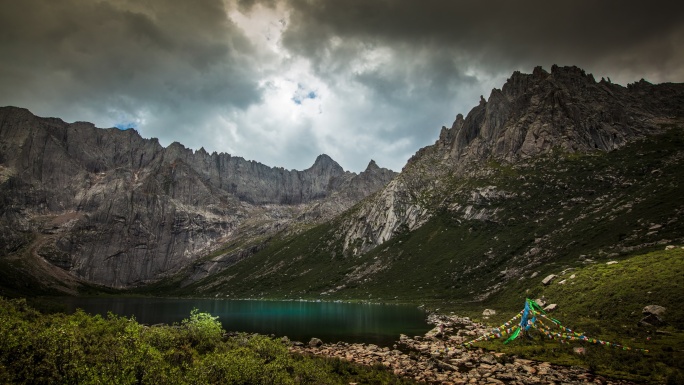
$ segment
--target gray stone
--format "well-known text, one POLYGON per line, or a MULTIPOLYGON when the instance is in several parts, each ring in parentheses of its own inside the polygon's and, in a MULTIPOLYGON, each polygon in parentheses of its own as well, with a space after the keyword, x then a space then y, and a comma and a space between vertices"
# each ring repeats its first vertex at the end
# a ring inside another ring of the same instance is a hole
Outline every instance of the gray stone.
POLYGON ((545 285, 549 285, 557 276, 554 274, 550 274, 542 280, 542 284, 545 285))
POLYGON ((318 338, 312 337, 308 344, 308 345, 312 347, 319 347, 323 345, 323 341, 318 338))
POLYGON ((481 362, 490 365, 496 365, 498 362, 494 356, 495 355, 489 354, 484 354, 480 359, 481 362))
POLYGON ((642 313, 645 315, 652 314, 658 316, 663 316, 667 309, 665 307, 658 305, 648 305, 643 308, 642 313))

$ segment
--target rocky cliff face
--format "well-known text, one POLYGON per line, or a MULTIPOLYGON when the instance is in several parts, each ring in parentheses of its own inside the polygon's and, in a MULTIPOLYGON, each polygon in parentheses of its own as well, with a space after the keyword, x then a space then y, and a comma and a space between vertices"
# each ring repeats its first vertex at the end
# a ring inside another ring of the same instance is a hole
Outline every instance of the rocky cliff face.
MULTIPOLYGON (((309 224, 334 216, 388 183, 396 173, 371 163, 366 171, 358 175, 346 171, 326 155, 319 156, 311 168, 301 171, 273 168, 232 155, 189 150, 177 142, 164 149, 156 139, 143 139, 134 130, 100 129, 83 122, 68 124, 56 118, 38 118, 25 109, 5 107, 0 110, 0 257, 41 263, 45 261, 82 280, 113 287, 128 287, 147 283, 184 268, 227 242, 256 237, 262 242, 297 221, 309 224)), ((249 256, 249 249, 240 251, 249 256)))
POLYGON ((515 161, 550 151, 555 148, 572 152, 584 152, 596 150, 608 151, 616 149, 636 138, 662 131, 658 124, 660 120, 682 113, 682 88, 665 84, 655 86, 642 81, 626 88, 603 80, 597 83, 593 76, 576 67, 561 67, 553 66, 550 74, 538 66, 531 75, 515 72, 502 88, 492 90, 488 100, 481 99, 480 104, 471 110, 466 119, 458 116, 451 129, 443 129, 439 142, 449 148, 449 157, 458 162, 486 159, 492 157, 509 161, 515 161))
MULTIPOLYGON (((684 87, 680 84, 665 84, 653 85, 643 80, 625 87, 602 80, 597 82, 593 76, 576 67, 563 67, 553 66, 550 73, 537 66, 531 75, 515 72, 501 89, 493 89, 487 101, 482 97, 479 104, 464 117, 459 113, 451 128, 443 127, 436 143, 420 150, 409 161, 400 175, 370 201, 365 202, 345 222, 341 231, 346 250, 356 254, 362 254, 402 232, 418 228, 439 209, 460 210, 462 218, 490 220, 493 213, 485 211, 474 211, 474 205, 451 204, 449 197, 458 183, 460 176, 478 174, 481 165, 493 162, 510 165, 556 151, 571 153, 583 153, 612 151, 641 138, 663 132, 668 125, 684 117, 684 87)), ((484 195, 474 191, 482 199, 494 199, 489 196, 507 194, 492 187, 483 189, 484 195)))

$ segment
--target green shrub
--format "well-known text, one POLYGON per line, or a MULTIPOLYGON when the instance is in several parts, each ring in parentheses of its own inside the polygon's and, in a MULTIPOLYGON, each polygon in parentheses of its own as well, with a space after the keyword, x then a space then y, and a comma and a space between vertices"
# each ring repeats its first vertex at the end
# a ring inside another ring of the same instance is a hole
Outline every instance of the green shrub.
POLYGON ((191 312, 190 318, 183 320, 182 325, 187 332, 188 337, 192 345, 197 348, 198 351, 203 352, 212 351, 220 341, 224 332, 218 318, 206 313, 200 313, 198 309, 193 309, 191 312))

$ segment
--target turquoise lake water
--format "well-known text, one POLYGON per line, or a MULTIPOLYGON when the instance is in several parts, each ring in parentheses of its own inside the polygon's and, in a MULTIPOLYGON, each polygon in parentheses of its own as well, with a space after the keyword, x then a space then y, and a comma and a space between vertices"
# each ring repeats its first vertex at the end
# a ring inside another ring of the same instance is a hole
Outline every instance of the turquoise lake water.
POLYGON ((189 317, 190 311, 194 308, 218 317, 226 331, 233 331, 288 336, 291 340, 307 342, 314 336, 326 342, 355 342, 371 343, 381 346, 390 346, 399 339, 401 333, 409 336, 422 335, 431 328, 426 322, 426 314, 415 306, 401 305, 358 304, 327 302, 236 300, 146 298, 65 298, 63 302, 69 312, 73 312, 79 307, 88 313, 105 315, 109 312, 126 317, 134 316, 138 322, 151 325, 160 323, 173 324, 189 317))

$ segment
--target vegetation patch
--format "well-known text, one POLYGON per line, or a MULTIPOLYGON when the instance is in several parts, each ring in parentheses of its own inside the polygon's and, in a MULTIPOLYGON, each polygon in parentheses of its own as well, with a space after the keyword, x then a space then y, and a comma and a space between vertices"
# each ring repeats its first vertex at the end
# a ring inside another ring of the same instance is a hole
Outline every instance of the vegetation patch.
MULTIPOLYGON (((684 300, 684 250, 679 247, 673 249, 656 251, 624 259, 611 264, 597 263, 559 273, 557 278, 547 286, 540 282, 530 286, 528 294, 533 298, 544 298, 547 303, 554 303, 558 308, 548 315, 560 321, 564 326, 589 337, 619 344, 633 349, 627 350, 587 342, 550 340, 541 333, 533 331, 525 338, 520 338, 506 345, 499 341, 487 342, 477 345, 522 357, 569 365, 579 365, 587 367, 598 373, 613 377, 641 381, 679 383, 684 379, 684 311, 681 305, 684 300), (641 322, 645 316, 642 312, 648 305, 659 305, 666 309, 662 316, 662 323, 652 324, 641 322), (572 348, 584 347, 584 354, 577 355, 572 348), (638 349, 647 349, 646 354, 638 349)), ((495 301, 490 301, 487 306, 506 310, 514 302, 520 311, 524 303, 519 294, 512 293, 508 299, 503 295, 495 301)), ((504 322, 516 313, 503 310, 486 321, 493 325, 504 322)), ((482 315, 471 309, 472 315, 481 319, 482 315)))
POLYGON ((151 326, 140 325, 135 320, 110 314, 106 317, 88 315, 80 310, 70 316, 61 313, 49 315, 42 314, 29 307, 24 300, 7 300, 0 297, 0 383, 63 384, 318 384, 347 384, 354 382, 361 384, 410 384, 410 380, 396 377, 382 367, 365 367, 338 360, 326 359, 290 354, 286 345, 279 341, 265 336, 240 334, 233 336, 226 335, 216 317, 195 311, 179 325, 151 326))

